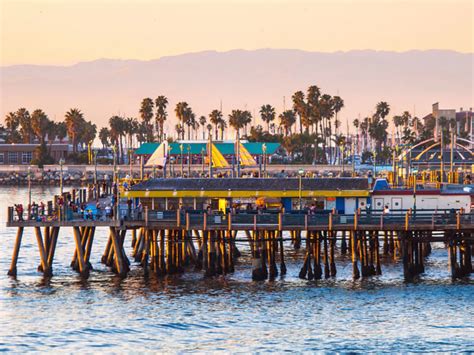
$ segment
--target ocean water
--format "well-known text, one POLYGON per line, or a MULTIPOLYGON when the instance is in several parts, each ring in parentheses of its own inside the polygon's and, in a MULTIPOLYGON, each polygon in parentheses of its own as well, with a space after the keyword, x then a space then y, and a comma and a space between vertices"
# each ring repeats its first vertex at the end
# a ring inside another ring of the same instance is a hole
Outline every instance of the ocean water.
MULTIPOLYGON (((20 352, 28 351, 145 352, 202 352, 215 351, 238 352, 274 351, 405 352, 474 352, 474 277, 452 281, 448 269, 446 252, 441 245, 434 245, 433 253, 426 259, 426 271, 414 282, 405 284, 401 265, 392 261, 383 261, 381 276, 352 281, 350 259, 339 256, 337 261, 338 273, 334 279, 315 281, 300 280, 297 276, 303 260, 303 252, 287 251, 288 274, 273 281, 252 282, 246 245, 239 246, 244 254, 234 274, 207 279, 199 272, 190 271, 182 275, 157 279, 153 277, 145 278, 140 267, 134 264, 128 278, 120 279, 99 262, 107 239, 107 230, 97 229, 91 260, 94 270, 88 280, 81 279, 69 266, 74 250, 72 232, 65 228, 61 230, 51 279, 45 279, 36 270, 40 259, 32 230, 25 229, 16 278, 7 277, 16 230, 5 228, 6 207, 20 201, 27 202, 27 188, 1 187, 0 192, 0 331, 0 350, 20 352)), ((34 201, 46 200, 58 189, 35 187, 32 193, 34 201)))

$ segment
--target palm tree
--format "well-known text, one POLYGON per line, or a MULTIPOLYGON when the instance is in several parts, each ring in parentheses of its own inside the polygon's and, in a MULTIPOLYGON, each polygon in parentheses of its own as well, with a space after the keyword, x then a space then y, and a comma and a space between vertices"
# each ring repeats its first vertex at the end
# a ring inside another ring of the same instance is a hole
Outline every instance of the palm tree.
POLYGON ((21 109, 17 110, 16 115, 18 119, 20 127, 20 134, 22 138, 23 143, 32 143, 33 133, 31 125, 31 118, 29 112, 26 108, 19 108, 21 109))
POLYGON ((191 129, 193 129, 194 130, 197 125, 194 112, 192 111, 191 107, 188 107, 185 113, 185 122, 188 127, 188 132, 187 137, 189 141, 191 138, 191 129))
POLYGON ((84 121, 86 122, 82 125, 79 140, 80 144, 81 142, 84 148, 85 147, 90 143, 93 142, 96 136, 97 132, 97 126, 90 121, 84 121))
POLYGON ((206 128, 208 132, 208 139, 211 134, 212 128, 213 128, 212 124, 208 123, 206 127, 206 128))
POLYGON ((247 137, 247 127, 252 121, 252 116, 250 112, 251 111, 245 110, 242 114, 242 119, 244 123, 245 134, 247 137))
POLYGON ((139 123, 137 119, 135 118, 129 117, 124 120, 124 132, 128 137, 128 149, 132 148, 133 142, 133 135, 138 132, 139 123))
POLYGON ((229 114, 229 125, 235 129, 236 133, 236 140, 239 140, 240 136, 240 129, 241 129, 245 126, 246 118, 244 112, 246 111, 236 110, 232 110, 231 114, 229 114))
POLYGON ((62 121, 62 122, 55 123, 55 127, 54 132, 55 130, 55 135, 60 142, 63 142, 64 138, 68 137, 67 136, 67 127, 66 123, 62 121))
MULTIPOLYGON (((118 155, 119 161, 123 161, 123 141, 122 139, 125 135, 125 120, 121 117, 116 115, 109 118, 110 133, 111 141, 114 145, 118 147, 118 155)), ((146 122, 143 122, 143 125, 146 126, 146 122)))
POLYGON ((264 105, 262 105, 260 109, 261 120, 267 124, 267 132, 269 132, 269 126, 271 122, 275 119, 275 108, 268 104, 264 105))
POLYGON ((317 137, 318 135, 318 125, 321 119, 319 107, 319 99, 321 95, 320 87, 313 85, 307 88, 307 111, 306 115, 308 116, 306 119, 308 127, 309 125, 313 126, 317 137))
POLYGON ((6 115, 5 119, 5 123, 8 134, 7 139, 7 143, 17 143, 21 141, 21 139, 20 135, 18 131, 18 128, 20 124, 18 116, 13 112, 11 112, 6 115))
POLYGON ((338 96, 334 96, 332 100, 333 102, 333 108, 335 115, 335 134, 339 133, 337 128, 339 127, 340 123, 338 120, 338 114, 340 111, 344 106, 344 102, 342 98, 338 96))
POLYGON ((292 133, 291 128, 296 121, 296 117, 294 111, 292 110, 287 110, 285 111, 279 115, 280 122, 280 126, 284 128, 285 132, 285 135, 288 135, 292 133))
POLYGON ((77 151, 78 138, 81 128, 85 121, 82 113, 79 109, 75 108, 69 110, 65 115, 65 121, 67 128, 68 135, 71 139, 73 147, 73 152, 76 153, 77 151))
POLYGON ((103 149, 110 145, 109 144, 110 131, 107 127, 103 127, 99 132, 99 138, 101 142, 103 149))
POLYGON ((156 113, 155 120, 158 133, 158 139, 160 142, 163 141, 164 130, 163 128, 165 120, 166 122, 167 117, 167 113, 166 109, 168 104, 168 100, 165 96, 161 95, 156 98, 155 101, 156 113))
POLYGON ((388 103, 383 101, 380 101, 376 106, 376 112, 375 114, 379 116, 383 119, 388 115, 390 111, 390 107, 388 103))
POLYGON ((199 117, 199 123, 202 127, 202 136, 203 138, 201 139, 205 140, 205 127, 207 122, 207 118, 203 115, 199 117))
POLYGON ((221 119, 218 124, 219 130, 220 128, 221 136, 221 140, 225 139, 224 138, 224 132, 227 127, 227 122, 223 119, 221 119))
POLYGON ((307 108, 306 109, 306 104, 304 100, 304 94, 302 91, 298 91, 293 94, 292 98, 293 104, 293 110, 298 114, 299 118, 299 123, 300 135, 302 132, 302 125, 303 118, 306 114, 307 108))
POLYGON ((50 121, 48 117, 41 109, 36 109, 33 113, 31 117, 31 123, 32 129, 34 133, 39 140, 41 145, 45 143, 45 137, 48 132, 48 130, 51 126, 50 125, 50 121))
POLYGON ((395 115, 393 118, 393 122, 396 130, 398 139, 400 139, 401 135, 401 127, 403 124, 403 120, 402 116, 398 115, 395 115))
POLYGON ((6 115, 5 120, 5 124, 7 129, 11 132, 16 131, 18 128, 20 123, 19 120, 18 116, 14 112, 10 112, 6 115))
POLYGON ((142 122, 146 125, 147 129, 147 141, 149 142, 153 141, 153 131, 150 123, 153 118, 153 113, 154 103, 152 99, 150 98, 144 98, 141 103, 141 106, 139 111, 142 122))
POLYGON ((184 138, 184 132, 185 132, 184 128, 182 124, 179 123, 175 125, 175 129, 177 133, 178 138, 179 140, 181 136, 183 140, 184 138))
POLYGON ((215 139, 218 139, 218 125, 223 116, 221 111, 220 110, 214 109, 209 115, 210 124, 211 123, 214 125, 215 129, 215 139))
POLYGON ((184 127, 187 123, 187 122, 189 115, 189 105, 185 102, 178 102, 175 108, 175 112, 176 116, 181 123, 180 125, 181 129, 179 131, 181 135, 180 137, 178 134, 178 138, 180 138, 184 140, 184 127))
POLYGON ((331 95, 323 94, 319 100, 319 110, 321 118, 321 125, 320 125, 323 141, 323 151, 326 152, 326 145, 330 145, 331 133, 330 119, 332 118, 334 114, 333 105, 333 101, 331 95))
MULTIPOLYGON (((355 126, 356 130, 356 146, 358 148, 353 150, 357 150, 358 153, 359 151, 359 132, 360 122, 358 118, 357 118, 353 120, 353 125, 355 126)), ((356 153, 354 152, 353 152, 354 154, 356 153)))

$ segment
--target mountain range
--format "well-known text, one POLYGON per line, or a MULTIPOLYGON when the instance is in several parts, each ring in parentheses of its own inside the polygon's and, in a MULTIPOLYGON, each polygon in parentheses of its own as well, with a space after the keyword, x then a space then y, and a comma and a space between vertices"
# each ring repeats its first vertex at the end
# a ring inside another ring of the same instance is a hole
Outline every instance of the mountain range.
POLYGON ((285 49, 261 49, 257 50, 234 50, 226 52, 205 51, 166 57, 148 61, 132 60, 100 59, 68 66, 18 65, 0 67, 0 86, 1 90, 0 113, 3 118, 9 112, 24 106, 31 111, 41 107, 52 119, 62 120, 67 109, 77 107, 83 111, 86 119, 94 121, 99 127, 107 125, 108 117, 118 114, 137 117, 141 100, 145 97, 167 96, 170 101, 168 127, 171 131, 176 123, 173 106, 180 101, 187 101, 193 109, 197 116, 206 115, 213 109, 222 107, 225 117, 233 108, 248 109, 257 117, 260 105, 269 103, 276 107, 277 112, 291 108, 291 95, 298 90, 305 91, 308 86, 315 84, 325 93, 341 96, 346 104, 340 114, 345 131, 345 122, 371 114, 377 102, 388 101, 394 114, 407 110, 421 117, 430 112, 433 102, 440 102, 440 108, 456 108, 473 106, 473 77, 474 59, 473 54, 442 50, 396 52, 365 50, 327 53, 285 49))

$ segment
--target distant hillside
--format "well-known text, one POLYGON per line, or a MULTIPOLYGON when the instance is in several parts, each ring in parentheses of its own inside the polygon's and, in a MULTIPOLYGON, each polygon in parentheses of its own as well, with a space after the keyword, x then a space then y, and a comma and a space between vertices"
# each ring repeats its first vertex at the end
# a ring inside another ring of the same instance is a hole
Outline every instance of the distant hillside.
POLYGON ((225 116, 234 108, 247 108, 258 115, 259 106, 265 103, 273 104, 280 112, 283 108, 283 97, 286 96, 286 108, 291 107, 291 94, 297 90, 304 90, 311 84, 317 84, 324 92, 340 95, 346 103, 340 117, 352 121, 359 113, 363 116, 369 114, 379 100, 388 101, 396 112, 416 109, 416 113, 421 116, 430 111, 432 102, 439 101, 441 107, 457 108, 473 106, 473 55, 441 50, 402 52, 357 51, 329 53, 309 52, 294 50, 261 49, 253 51, 235 50, 227 52, 208 51, 161 58, 149 61, 100 59, 90 62, 82 62, 72 66, 46 66, 24 65, 4 67, 0 68, 1 91, 0 112, 2 118, 9 112, 23 106, 31 110, 42 108, 54 119, 62 119, 65 111, 72 107, 81 108, 88 119, 94 120, 99 126, 105 125, 111 115, 119 113, 129 116, 138 116, 139 103, 143 97, 155 97, 163 93, 170 99, 169 115, 172 120, 168 124, 171 129, 174 125, 174 105, 181 100, 187 101, 198 115, 207 114, 214 108, 219 108, 221 100, 225 116))

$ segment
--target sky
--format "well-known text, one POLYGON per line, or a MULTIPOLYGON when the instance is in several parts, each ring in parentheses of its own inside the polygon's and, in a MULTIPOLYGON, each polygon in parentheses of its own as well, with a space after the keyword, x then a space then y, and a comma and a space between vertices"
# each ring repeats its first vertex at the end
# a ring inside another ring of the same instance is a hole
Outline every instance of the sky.
POLYGON ((227 51, 234 49, 285 48, 327 52, 367 49, 401 51, 416 49, 448 49, 466 53, 473 53, 473 0, 338 0, 288 1, 264 0, 204 1, 190 0, 186 1, 102 0, 0 0, 0 65, 33 64, 69 65, 79 62, 105 58, 148 60, 185 53, 207 50, 227 51))

